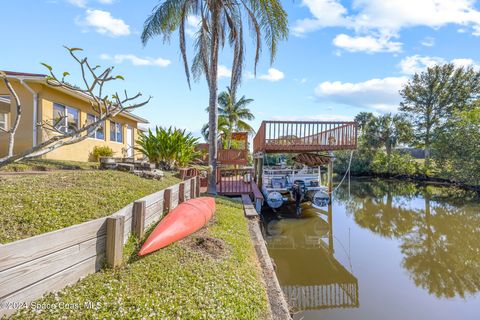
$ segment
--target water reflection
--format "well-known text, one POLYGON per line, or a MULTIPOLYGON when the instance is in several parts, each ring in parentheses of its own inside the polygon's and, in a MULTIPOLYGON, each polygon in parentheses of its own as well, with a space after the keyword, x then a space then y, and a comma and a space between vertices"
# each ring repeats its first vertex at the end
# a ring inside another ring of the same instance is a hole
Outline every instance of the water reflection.
MULTIPOLYGON (((270 254, 274 259, 277 269, 277 276, 287 299, 294 308, 300 310, 318 310, 332 308, 355 308, 359 306, 359 291, 357 278, 340 263, 334 256, 334 247, 332 221, 332 206, 326 211, 311 208, 303 205, 303 219, 284 219, 278 220, 276 215, 269 213, 263 214, 264 226, 264 233, 270 254)), ((294 208, 286 212, 294 212, 294 208)))
POLYGON ((380 236, 398 239, 403 257, 402 265, 409 273, 416 286, 423 288, 437 297, 453 298, 457 296, 463 298, 468 294, 472 295, 480 291, 480 211, 474 194, 462 191, 443 188, 418 186, 411 183, 387 182, 379 179, 373 182, 353 182, 351 188, 351 198, 345 189, 336 198, 346 209, 360 227, 367 229, 380 236))

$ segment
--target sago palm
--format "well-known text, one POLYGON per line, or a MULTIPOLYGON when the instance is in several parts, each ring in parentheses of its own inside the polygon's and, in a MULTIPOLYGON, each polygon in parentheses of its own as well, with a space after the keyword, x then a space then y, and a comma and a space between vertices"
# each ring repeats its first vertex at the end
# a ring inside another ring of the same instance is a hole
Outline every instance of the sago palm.
POLYGON ((219 50, 227 44, 232 50, 232 69, 230 86, 234 95, 237 87, 241 81, 244 59, 244 26, 247 25, 255 39, 255 56, 254 60, 255 72, 264 39, 269 49, 271 62, 273 62, 277 49, 278 42, 288 37, 287 15, 279 0, 241 0, 237 1, 207 0, 163 0, 153 10, 152 14, 146 20, 141 38, 144 45, 154 36, 162 36, 165 43, 169 41, 173 32, 179 29, 179 45, 188 84, 190 87, 190 73, 197 80, 204 74, 209 90, 209 125, 211 133, 209 137, 209 161, 212 173, 209 178, 209 193, 216 194, 216 186, 215 175, 217 164, 217 124, 218 120, 217 99, 218 66, 219 50), (198 17, 200 21, 197 32, 194 37, 194 58, 190 68, 186 52, 186 23, 188 18, 193 16, 198 17))

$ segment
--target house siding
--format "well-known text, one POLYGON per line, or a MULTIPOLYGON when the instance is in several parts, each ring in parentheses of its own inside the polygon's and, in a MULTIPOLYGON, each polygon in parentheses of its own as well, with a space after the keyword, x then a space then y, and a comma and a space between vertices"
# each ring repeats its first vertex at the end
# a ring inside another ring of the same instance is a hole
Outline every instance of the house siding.
MULTIPOLYGON (((127 148, 127 125, 133 127, 133 139, 135 142, 138 138, 137 122, 120 115, 111 120, 123 124, 123 143, 110 141, 110 121, 107 120, 105 124, 105 140, 100 140, 92 138, 88 138, 80 142, 59 148, 42 156, 45 159, 79 161, 88 161, 90 154, 95 146, 107 146, 112 149, 115 157, 122 157, 122 149, 127 148)), ((53 105, 56 103, 75 108, 79 111, 79 121, 80 127, 86 123, 88 113, 94 114, 89 102, 47 86, 30 84, 38 94, 38 121, 51 123, 53 116, 53 105)), ((12 80, 13 85, 19 94, 23 105, 21 122, 16 134, 15 145, 15 153, 20 152, 32 147, 33 143, 33 99, 31 94, 16 81, 12 80)), ((40 143, 45 141, 56 133, 44 128, 37 129, 37 142, 40 143)), ((0 156, 6 155, 7 149, 7 135, 1 132, 0 137, 0 156)), ((9 121, 11 121, 15 115, 14 105, 13 102, 11 108, 13 115, 9 115, 9 121)), ((8 94, 4 86, 0 88, 0 94, 8 94)), ((139 153, 134 151, 134 157, 139 158, 139 153)))

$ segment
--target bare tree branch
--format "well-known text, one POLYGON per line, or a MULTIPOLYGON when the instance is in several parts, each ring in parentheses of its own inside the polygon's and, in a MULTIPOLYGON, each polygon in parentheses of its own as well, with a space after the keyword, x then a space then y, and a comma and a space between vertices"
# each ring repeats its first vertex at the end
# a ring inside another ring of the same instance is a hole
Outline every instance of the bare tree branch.
POLYGON ((119 80, 123 80, 123 76, 116 76, 112 75, 114 67, 110 67, 106 68, 102 71, 97 71, 101 66, 92 67, 86 57, 82 58, 78 57, 76 51, 84 51, 79 48, 71 48, 65 47, 76 62, 79 64, 82 78, 85 88, 80 88, 66 82, 65 79, 70 73, 64 72, 61 79, 56 76, 51 66, 42 63, 49 70, 49 74, 46 78, 46 83, 51 86, 63 88, 78 94, 83 95, 90 100, 90 104, 92 111, 99 115, 96 120, 89 123, 87 122, 77 128, 63 128, 59 125, 66 119, 67 115, 62 116, 58 119, 49 120, 36 124, 43 129, 52 132, 53 136, 33 147, 17 154, 13 154, 13 149, 16 131, 20 122, 22 107, 20 100, 5 73, 0 72, 0 77, 6 85, 11 95, 13 96, 17 106, 17 113, 15 119, 14 124, 10 130, 0 129, 9 134, 9 151, 7 155, 0 159, 0 167, 10 163, 43 155, 56 149, 64 146, 77 143, 89 137, 92 132, 96 132, 103 124, 107 119, 111 119, 123 112, 127 112, 144 106, 150 101, 151 97, 141 102, 134 102, 142 96, 140 92, 131 97, 124 91, 125 98, 121 99, 117 93, 113 94, 111 99, 107 95, 103 95, 105 85, 112 81, 119 80))

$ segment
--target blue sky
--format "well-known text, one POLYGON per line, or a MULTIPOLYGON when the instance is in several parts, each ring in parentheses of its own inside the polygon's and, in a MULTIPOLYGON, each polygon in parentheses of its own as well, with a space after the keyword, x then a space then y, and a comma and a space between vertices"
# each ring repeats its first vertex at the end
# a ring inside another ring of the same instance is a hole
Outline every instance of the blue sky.
MULTIPOLYGON (((267 50, 263 52, 255 80, 249 76, 253 70, 252 50, 247 54, 245 76, 239 93, 255 100, 251 107, 256 117, 253 127, 258 127, 261 120, 272 119, 296 119, 339 120, 350 119, 360 111, 385 112, 395 111, 400 100, 398 92, 410 75, 436 63, 453 62, 460 66, 471 65, 476 68, 480 60, 480 5, 474 0, 356 0, 348 1, 326 0, 303 0, 299 1, 282 1, 289 17, 290 35, 288 41, 281 43, 274 64, 270 65, 267 50)), ((2 2, 0 69, 27 72, 46 72, 39 62, 46 62, 60 72, 67 70, 73 74, 70 81, 79 83, 77 68, 62 45, 81 47, 92 62, 106 66, 115 64, 116 70, 126 78, 111 86, 112 91, 126 89, 132 94, 140 91, 145 95, 154 96, 150 104, 135 112, 149 119, 152 125, 174 125, 198 133, 207 116, 204 110, 208 102, 208 91, 204 80, 193 84, 192 91, 188 89, 181 62, 176 34, 170 44, 163 44, 160 38, 154 39, 144 48, 140 41, 140 33, 145 19, 158 2, 147 0, 138 1, 118 0, 20 0, 2 2)), ((229 50, 222 52, 219 88, 223 89, 229 84, 228 71, 230 67, 229 50)), ((195 17, 191 18, 189 31, 194 32, 195 17)), ((253 41, 247 40, 250 50, 253 41)))

